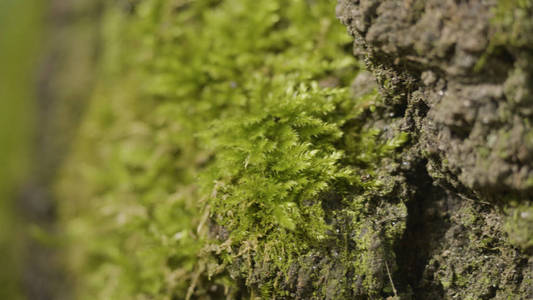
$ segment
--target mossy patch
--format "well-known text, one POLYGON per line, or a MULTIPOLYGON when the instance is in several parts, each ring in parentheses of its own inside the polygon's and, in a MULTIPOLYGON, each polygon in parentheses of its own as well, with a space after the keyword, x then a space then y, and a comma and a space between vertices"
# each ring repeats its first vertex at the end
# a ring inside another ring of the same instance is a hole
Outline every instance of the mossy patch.
POLYGON ((508 208, 508 215, 505 224, 505 229, 509 236, 509 240, 515 245, 525 250, 533 248, 533 207, 527 203, 522 205, 508 208))
POLYGON ((354 98, 348 87, 360 67, 349 51, 350 38, 334 17, 334 3, 302 1, 245 1, 239 0, 182 2, 154 0, 124 5, 112 3, 105 4, 102 24, 103 50, 100 56, 100 78, 71 158, 65 167, 58 191, 61 196, 61 214, 69 239, 67 243, 71 269, 77 278, 77 294, 80 299, 110 298, 207 299, 250 297, 274 298, 331 299, 391 295, 396 292, 387 274, 396 272, 393 245, 404 231, 406 210, 403 200, 391 193, 400 183, 387 170, 395 166, 395 154, 410 140, 407 132, 389 136, 380 129, 364 127, 366 117, 383 112, 381 97, 373 90, 354 98))

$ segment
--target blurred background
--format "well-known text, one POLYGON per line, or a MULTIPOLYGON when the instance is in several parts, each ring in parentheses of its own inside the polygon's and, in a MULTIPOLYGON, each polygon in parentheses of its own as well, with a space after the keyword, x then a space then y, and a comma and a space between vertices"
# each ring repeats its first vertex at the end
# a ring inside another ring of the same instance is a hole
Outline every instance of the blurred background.
POLYGON ((38 62, 38 49, 42 36, 43 7, 39 6, 38 1, 28 0, 1 0, 0 5, 0 138, 1 143, 0 152, 0 257, 2 265, 0 272, 0 299, 20 299, 22 295, 19 283, 22 277, 21 268, 26 254, 21 252, 23 248, 25 230, 21 226, 22 222, 16 212, 18 208, 15 201, 20 194, 22 183, 29 178, 31 142, 35 133, 36 105, 35 84, 35 66, 38 62))
POLYGON ((55 232, 56 213, 51 185, 62 159, 68 150, 70 141, 86 102, 84 96, 91 87, 92 63, 96 57, 97 26, 99 1, 76 0, 72 1, 56 0, 52 1, 32 0, 0 0, 0 230, 0 299, 63 299, 67 297, 68 291, 59 258, 58 245, 61 239, 55 232))
MULTIPOLYGON (((239 293, 240 285, 225 274, 215 280, 207 279, 204 260, 198 263, 198 252, 206 235, 205 218, 202 192, 195 182, 198 172, 212 157, 197 140, 196 126, 215 116, 233 117, 229 108, 240 112, 248 107, 245 95, 251 90, 259 100, 271 84, 267 78, 289 78, 286 83, 291 89, 294 82, 318 82, 325 88, 348 87, 358 66, 351 52, 352 40, 334 16, 335 1, 285 0, 181 1, 163 0, 0 0, 0 299, 183 299, 194 292, 206 299, 219 299, 222 288, 233 287, 239 293), (92 121, 79 126, 84 115, 92 121), (191 110, 199 99, 205 102, 191 110), (150 130, 161 130, 155 137, 150 130), (158 113, 147 117, 150 109, 158 113), (172 122, 181 118, 183 125, 172 122), (212 88, 203 90, 211 82, 212 88)), ((275 88, 286 91, 285 80, 275 88)))

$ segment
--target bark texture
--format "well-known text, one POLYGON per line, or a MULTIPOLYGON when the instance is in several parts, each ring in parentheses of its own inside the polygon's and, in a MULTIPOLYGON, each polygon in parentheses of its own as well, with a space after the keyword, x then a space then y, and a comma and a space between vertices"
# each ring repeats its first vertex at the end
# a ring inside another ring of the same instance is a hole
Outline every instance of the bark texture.
POLYGON ((531 245, 532 227, 531 203, 533 170, 532 109, 533 34, 532 23, 533 9, 530 1, 364 1, 340 0, 337 7, 337 14, 354 38, 354 53, 366 62, 386 98, 388 115, 375 121, 375 125, 411 132, 412 144, 404 153, 403 163, 410 167, 404 170, 409 189, 417 192, 408 202, 407 229, 396 251, 398 267, 397 280, 401 293, 419 299, 504 299, 508 298, 527 299, 533 297, 531 245), (522 227, 521 231, 514 228, 517 223, 522 227))

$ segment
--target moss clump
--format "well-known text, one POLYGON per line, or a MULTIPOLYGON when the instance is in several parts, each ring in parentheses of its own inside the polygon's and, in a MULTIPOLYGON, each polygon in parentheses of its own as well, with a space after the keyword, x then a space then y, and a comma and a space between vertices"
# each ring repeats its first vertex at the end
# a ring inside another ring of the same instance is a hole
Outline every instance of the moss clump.
POLYGON ((382 103, 375 90, 355 99, 346 88, 359 68, 349 51, 350 39, 334 18, 334 3, 324 2, 270 0, 250 1, 241 0, 180 2, 149 0, 124 6, 117 3, 105 4, 102 24, 103 48, 100 79, 71 159, 66 165, 58 191, 62 198, 61 214, 69 239, 67 243, 71 270, 77 277, 77 291, 79 299, 184 299, 218 299, 222 297, 333 299, 391 295, 395 292, 386 273, 395 271, 393 246, 404 230, 406 210, 402 200, 391 193, 399 184, 382 165, 386 157, 388 167, 396 165, 394 155, 408 140, 408 135, 387 136, 380 130, 364 127, 364 120, 382 103))
POLYGON ((216 253, 220 261, 210 272, 228 269, 233 278, 244 278, 247 286, 256 287, 264 298, 282 296, 348 298, 354 295, 379 295, 383 286, 381 274, 385 267, 380 260, 385 256, 392 266, 391 246, 404 230, 402 219, 407 212, 401 204, 394 210, 388 212, 391 223, 375 225, 371 224, 384 216, 371 217, 370 204, 374 193, 385 185, 375 178, 375 169, 383 157, 390 156, 406 142, 407 135, 403 134, 384 143, 379 143, 379 130, 356 130, 347 123, 359 115, 358 105, 376 98, 375 94, 354 100, 341 90, 320 89, 317 85, 294 87, 283 78, 278 83, 276 79, 264 101, 257 99, 242 117, 212 123, 205 140, 210 142, 216 157, 209 171, 211 179, 206 182, 215 182, 209 204, 212 219, 218 228, 215 236, 222 242, 208 245, 207 250, 216 253), (343 125, 356 132, 356 136, 343 137, 343 125), (319 261, 320 257, 334 257, 329 261, 319 261), (355 283, 354 278, 367 278, 355 283), (295 281, 307 281, 299 286, 295 281), (282 88, 276 88, 276 84, 282 84, 282 88))
MULTIPOLYGON (((483 68, 491 56, 499 56, 512 55, 516 56, 522 51, 526 51, 530 50, 533 44, 533 40, 530 34, 527 34, 533 30, 533 2, 526 0, 500 0, 492 10, 490 29, 490 41, 485 52, 480 58, 475 67, 478 72, 483 68)), ((523 64, 518 64, 518 67, 522 67, 523 64)))
POLYGON ((531 18, 533 11, 533 2, 526 0, 500 0, 495 8, 492 23, 496 34, 493 43, 501 45, 506 45, 514 47, 530 47, 533 40, 527 32, 533 31, 533 22, 531 18))
POLYGON ((519 247, 523 249, 533 249, 533 207, 527 203, 522 205, 514 207, 508 209, 508 215, 505 224, 505 231, 509 234, 509 238, 510 242, 519 247))
POLYGON ((349 114, 339 106, 350 99, 345 91, 322 89, 315 83, 309 87, 304 84, 295 87, 282 76, 264 81, 269 87, 265 96, 252 100, 244 116, 214 122, 205 139, 210 142, 217 159, 211 170, 213 179, 207 182, 216 182, 210 202, 213 219, 231 233, 229 237, 237 246, 243 242, 260 239, 265 248, 269 248, 266 258, 281 267, 287 265, 287 260, 296 258, 301 250, 307 247, 307 243, 318 243, 324 240, 327 227, 319 195, 328 190, 343 191, 350 184, 351 170, 338 163, 344 154, 333 144, 343 136, 339 126, 349 114))

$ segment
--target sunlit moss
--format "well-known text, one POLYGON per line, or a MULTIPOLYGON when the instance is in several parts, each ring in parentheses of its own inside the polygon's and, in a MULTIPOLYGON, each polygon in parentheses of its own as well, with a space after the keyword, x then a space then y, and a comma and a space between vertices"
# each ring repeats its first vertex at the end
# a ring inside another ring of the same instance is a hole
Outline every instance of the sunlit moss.
POLYGON ((347 88, 360 67, 349 51, 351 43, 345 29, 334 19, 334 1, 233 0, 221 1, 159 1, 151 0, 127 7, 111 3, 106 4, 102 27, 103 44, 100 79, 73 154, 64 171, 59 189, 63 222, 68 231, 69 259, 72 272, 77 275, 77 290, 79 299, 181 299, 185 298, 218 299, 224 295, 230 297, 263 297, 290 296, 291 267, 310 273, 305 292, 317 298, 353 295, 380 295, 391 290, 383 281, 383 256, 393 269, 392 245, 403 231, 405 223, 393 219, 406 215, 405 207, 399 199, 395 209, 377 214, 378 220, 365 218, 371 208, 371 194, 388 184, 374 170, 385 157, 390 157, 408 141, 407 133, 386 140, 379 130, 363 128, 359 119, 363 113, 375 110, 381 99, 375 91, 355 99, 347 88), (344 279, 349 272, 364 279, 362 283, 347 283, 344 279), (322 261, 317 268, 312 261, 328 254, 339 261, 322 261))

